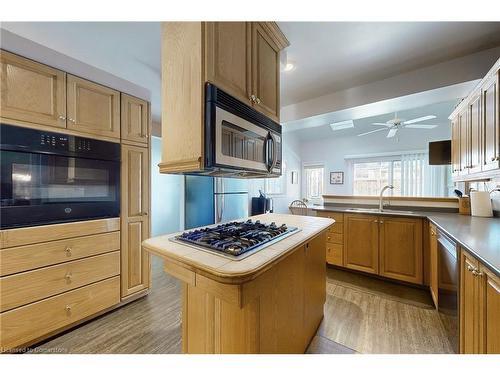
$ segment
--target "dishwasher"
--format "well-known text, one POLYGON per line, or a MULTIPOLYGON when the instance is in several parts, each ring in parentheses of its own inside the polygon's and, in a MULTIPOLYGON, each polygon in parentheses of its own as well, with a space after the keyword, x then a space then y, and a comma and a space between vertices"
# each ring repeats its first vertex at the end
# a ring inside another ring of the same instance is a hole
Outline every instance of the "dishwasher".
POLYGON ((437 240, 438 244, 438 311, 448 339, 455 353, 458 353, 459 346, 458 302, 459 303, 458 287, 459 277, 459 250, 457 244, 443 233, 439 232, 437 240))

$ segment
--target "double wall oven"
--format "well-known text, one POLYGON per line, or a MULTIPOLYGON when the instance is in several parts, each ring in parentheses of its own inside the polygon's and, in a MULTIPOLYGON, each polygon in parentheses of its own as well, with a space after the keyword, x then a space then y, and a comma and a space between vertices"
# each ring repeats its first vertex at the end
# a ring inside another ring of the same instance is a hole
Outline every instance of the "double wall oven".
POLYGON ((243 178, 268 177, 280 176, 282 171, 282 142, 281 125, 273 121, 251 107, 243 103, 211 84, 207 82, 205 94, 205 167, 204 174, 243 178))
POLYGON ((37 130, 5 124, 1 124, 0 152, 1 168, 1 208, 0 227, 3 229, 101 218, 116 217, 120 216, 120 144, 58 133, 37 130))

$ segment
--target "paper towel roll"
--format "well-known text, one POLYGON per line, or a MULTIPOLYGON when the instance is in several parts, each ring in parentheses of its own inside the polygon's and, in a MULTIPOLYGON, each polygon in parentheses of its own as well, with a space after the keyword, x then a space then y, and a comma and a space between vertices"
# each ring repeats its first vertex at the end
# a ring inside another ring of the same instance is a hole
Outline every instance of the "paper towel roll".
POLYGON ((471 216, 488 217, 493 217, 491 198, 489 192, 485 191, 470 191, 471 209, 471 216))

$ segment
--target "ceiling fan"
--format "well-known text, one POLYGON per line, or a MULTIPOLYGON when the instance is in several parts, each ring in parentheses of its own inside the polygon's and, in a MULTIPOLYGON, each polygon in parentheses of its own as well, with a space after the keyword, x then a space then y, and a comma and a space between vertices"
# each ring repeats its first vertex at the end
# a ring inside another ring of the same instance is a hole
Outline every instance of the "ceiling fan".
POLYGON ((429 115, 409 120, 405 120, 397 117, 397 113, 395 113, 395 117, 385 123, 372 123, 372 125, 385 127, 363 133, 357 135, 360 136, 364 136, 373 133, 386 130, 388 129, 389 131, 386 138, 391 138, 395 136, 399 130, 404 128, 425 129, 433 129, 439 125, 421 124, 416 124, 416 123, 436 118, 436 115, 429 115))

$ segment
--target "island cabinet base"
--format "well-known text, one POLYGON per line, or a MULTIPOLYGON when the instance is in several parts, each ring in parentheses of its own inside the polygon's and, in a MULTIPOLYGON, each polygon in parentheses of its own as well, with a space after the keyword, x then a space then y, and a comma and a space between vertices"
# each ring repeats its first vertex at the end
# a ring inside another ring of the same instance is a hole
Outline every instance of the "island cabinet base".
POLYGON ((185 268, 182 264, 166 260, 164 270, 183 281, 183 353, 304 353, 323 318, 323 308, 326 297, 326 277, 325 256, 326 230, 313 239, 287 253, 285 257, 252 280, 238 284, 228 284, 217 281, 192 269, 185 268))

